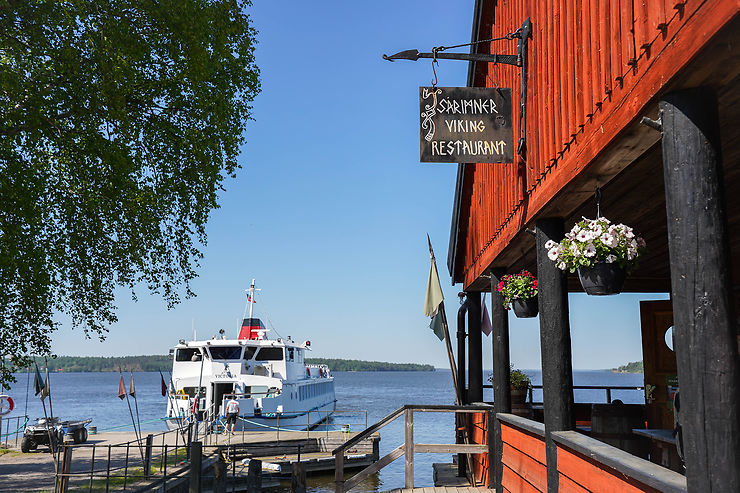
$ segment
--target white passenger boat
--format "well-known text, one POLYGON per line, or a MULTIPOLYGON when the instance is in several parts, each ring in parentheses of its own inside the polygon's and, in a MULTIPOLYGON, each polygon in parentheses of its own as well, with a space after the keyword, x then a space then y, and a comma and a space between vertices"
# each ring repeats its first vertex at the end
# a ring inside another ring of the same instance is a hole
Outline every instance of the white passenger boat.
POLYGON ((248 296, 249 316, 244 318, 236 339, 229 339, 222 333, 208 340, 180 341, 170 352, 173 357, 172 376, 170 384, 166 421, 170 430, 183 425, 184 421, 214 422, 225 414, 226 403, 233 397, 238 401, 240 410, 236 429, 269 431, 277 429, 300 430, 310 429, 328 418, 335 409, 334 379, 326 365, 309 365, 305 363, 306 352, 310 349, 310 340, 298 344, 289 337, 272 340, 266 336, 269 331, 259 319, 253 317, 252 310, 255 291, 253 280, 248 296))

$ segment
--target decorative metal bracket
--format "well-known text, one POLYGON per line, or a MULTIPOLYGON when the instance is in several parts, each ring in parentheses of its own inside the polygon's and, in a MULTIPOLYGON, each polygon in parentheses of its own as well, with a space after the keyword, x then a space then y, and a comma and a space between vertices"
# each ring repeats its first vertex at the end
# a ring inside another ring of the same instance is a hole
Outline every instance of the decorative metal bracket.
POLYGON ((382 58, 389 61, 402 60, 416 61, 422 58, 459 60, 477 62, 500 63, 520 67, 522 71, 522 106, 521 110, 522 124, 522 136, 519 140, 517 152, 526 163, 526 156, 527 78, 528 69, 527 54, 528 41, 532 36, 532 24, 530 18, 527 18, 519 29, 510 35, 510 39, 518 39, 516 55, 510 54, 459 53, 444 53, 444 47, 434 48, 431 53, 423 53, 416 50, 405 50, 390 56, 383 54, 382 58))

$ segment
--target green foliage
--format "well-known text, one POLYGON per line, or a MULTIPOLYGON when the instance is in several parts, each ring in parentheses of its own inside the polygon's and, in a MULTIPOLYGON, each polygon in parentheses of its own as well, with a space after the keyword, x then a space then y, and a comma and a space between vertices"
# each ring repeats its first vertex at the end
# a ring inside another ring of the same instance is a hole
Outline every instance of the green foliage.
POLYGON ((10 366, 26 367, 29 354, 50 354, 50 335, 66 317, 88 337, 104 337, 108 326, 117 321, 114 292, 123 286, 136 298, 135 287, 141 285, 173 306, 183 294, 191 297, 190 282, 194 277, 206 238, 205 226, 226 178, 234 176, 246 122, 250 119, 252 100, 259 91, 259 72, 254 63, 255 31, 244 11, 250 0, 29 0, 0 2, 0 249, 0 355, 12 364, 1 367, 0 384, 12 381, 10 366))
POLYGON ((496 291, 500 292, 504 299, 503 306, 508 310, 513 299, 520 299, 525 300, 535 297, 537 294, 538 281, 530 272, 523 270, 518 274, 506 275, 502 277, 500 283, 495 287, 496 291))
POLYGON ((528 389, 531 385, 531 380, 529 376, 525 373, 518 369, 514 369, 513 364, 510 373, 510 384, 512 388, 517 389, 528 389))
POLYGON ((433 365, 404 363, 395 363, 372 361, 349 360, 343 359, 311 358, 306 358, 306 364, 324 364, 328 366, 331 371, 434 371, 433 365))
POLYGON ((596 262, 616 263, 628 273, 637 265, 638 258, 645 248, 645 241, 640 237, 635 235, 633 229, 623 224, 613 224, 606 218, 600 217, 594 220, 584 219, 575 225, 572 229, 559 244, 551 240, 545 244, 550 260, 556 262, 559 269, 564 270, 568 269, 572 274, 579 267, 593 267, 596 262))
POLYGON ((611 370, 612 372, 625 373, 644 373, 643 361, 637 361, 635 362, 631 362, 625 365, 620 366, 617 368, 611 370))

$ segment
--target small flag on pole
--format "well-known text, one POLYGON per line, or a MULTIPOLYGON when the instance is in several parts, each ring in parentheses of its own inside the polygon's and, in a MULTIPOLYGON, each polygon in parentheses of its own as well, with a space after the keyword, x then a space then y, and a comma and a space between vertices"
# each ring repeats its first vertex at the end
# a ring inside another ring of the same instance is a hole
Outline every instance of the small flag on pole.
POLYGON ((256 303, 256 301, 254 301, 250 294, 247 294, 246 297, 248 302, 252 303, 256 303))
POLYGON ((118 396, 122 401, 126 396, 126 391, 123 377, 121 374, 120 378, 118 390, 118 396))
POLYGON ((50 395, 50 386, 49 375, 48 366, 46 369, 45 381, 44 384, 44 388, 43 388, 40 396, 41 400, 42 400, 50 395))
POLYGON ((164 378, 160 370, 161 384, 161 394, 162 396, 166 396, 167 394, 167 386, 165 382, 164 378))
POLYGON ((129 391, 129 395, 130 395, 135 398, 136 398, 134 384, 134 379, 132 371, 131 373, 130 384, 129 391))
POLYGON ((430 324, 430 328, 439 339, 441 341, 443 341, 445 337, 444 334, 444 330, 441 312, 438 311, 431 320, 430 324))
POLYGON ((433 257, 430 263, 430 268, 427 286, 424 310, 424 316, 433 317, 437 314, 440 303, 442 303, 444 299, 434 258, 433 257))
POLYGON ((38 367, 36 363, 35 362, 35 367, 34 390, 34 395, 38 396, 44 389, 45 386, 38 367))
POLYGON ((484 293, 482 302, 481 319, 481 331, 487 336, 491 335, 492 329, 492 325, 490 317, 488 312, 486 303, 485 298, 485 293, 484 293))

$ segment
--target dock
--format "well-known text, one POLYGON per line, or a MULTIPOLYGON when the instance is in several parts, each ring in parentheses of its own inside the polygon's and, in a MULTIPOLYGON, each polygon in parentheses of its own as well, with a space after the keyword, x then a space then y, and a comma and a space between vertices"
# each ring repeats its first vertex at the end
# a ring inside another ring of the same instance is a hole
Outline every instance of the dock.
MULTIPOLYGON (((202 440, 203 478, 213 475, 206 468, 219 460, 219 454, 225 455, 230 473, 237 468, 246 474, 246 465, 241 463, 244 458, 258 459, 271 465, 272 471, 264 479, 276 477, 274 465, 279 468, 278 476, 290 476, 293 462, 305 464, 307 474, 334 471, 334 458, 330 451, 359 433, 336 431, 270 432, 249 432, 224 435, 210 434, 202 440)), ((105 474, 109 475, 111 483, 122 480, 124 474, 128 474, 129 490, 132 482, 141 478, 133 477, 137 470, 141 472, 142 457, 134 432, 106 432, 89 435, 87 443, 71 446, 70 485, 90 484, 91 480, 106 483, 105 474)), ((56 475, 53 455, 43 446, 30 453, 22 453, 19 448, 10 447, 7 453, 0 455, 0 493, 23 491, 54 491, 56 475)), ((174 480, 187 475, 190 467, 182 436, 175 432, 153 434, 150 464, 152 481, 162 481, 163 475, 174 480)), ((378 459, 378 434, 363 441, 346 454, 347 467, 365 467, 378 459)))

